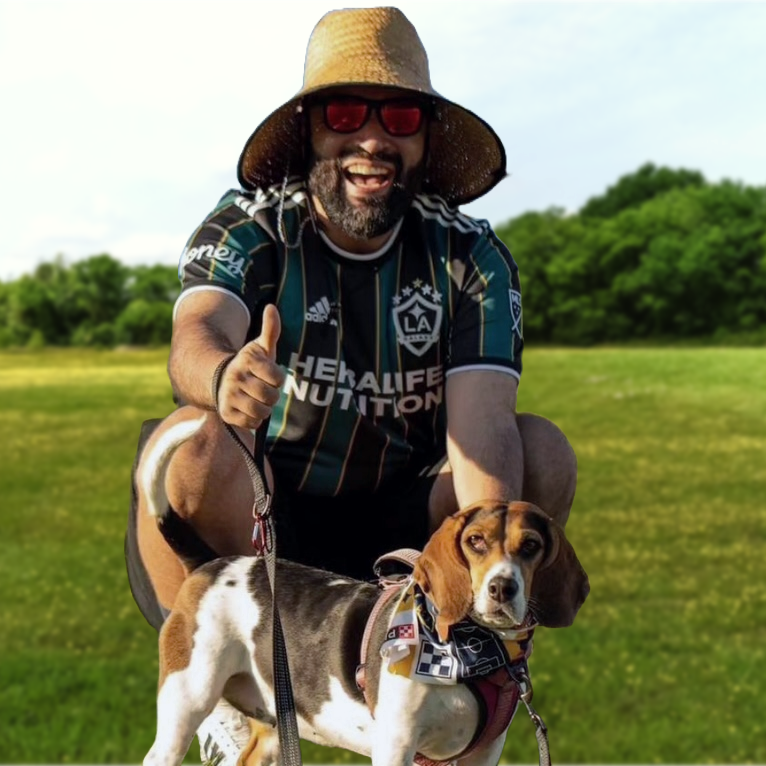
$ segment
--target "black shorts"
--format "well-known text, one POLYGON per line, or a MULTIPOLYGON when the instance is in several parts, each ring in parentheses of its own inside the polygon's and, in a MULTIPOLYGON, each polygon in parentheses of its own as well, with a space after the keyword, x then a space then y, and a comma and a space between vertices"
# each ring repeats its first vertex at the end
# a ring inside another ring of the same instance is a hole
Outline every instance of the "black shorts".
POLYGON ((362 580, 374 579, 373 563, 382 554, 405 547, 421 550, 428 538, 428 499, 435 477, 429 475, 414 478, 393 490, 371 494, 346 495, 339 497, 314 496, 286 491, 276 480, 275 509, 278 556, 362 580))
MULTIPOLYGON (((428 500, 437 472, 429 471, 404 481, 394 489, 372 494, 349 495, 338 497, 313 496, 289 491, 277 478, 274 505, 278 557, 321 568, 361 580, 374 580, 373 563, 380 555, 399 548, 422 549, 428 537, 428 500)), ((139 553, 137 541, 135 480, 131 476, 131 498, 125 544, 125 557, 131 592, 142 614, 153 627, 160 628, 168 612, 159 605, 147 572, 139 553)), ((133 470, 134 474, 143 445, 161 420, 157 419, 143 423, 133 470)))

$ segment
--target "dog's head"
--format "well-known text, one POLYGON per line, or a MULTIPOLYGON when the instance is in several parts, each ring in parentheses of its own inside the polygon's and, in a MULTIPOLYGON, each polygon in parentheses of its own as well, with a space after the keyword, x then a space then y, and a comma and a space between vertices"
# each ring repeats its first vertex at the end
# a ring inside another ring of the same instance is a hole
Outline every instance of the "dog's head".
POLYGON ((550 627, 563 627, 571 624, 589 591, 588 579, 561 527, 536 506, 523 502, 481 502, 472 505, 447 518, 429 540, 414 570, 414 579, 439 609, 437 628, 441 640, 446 640, 451 625, 467 617, 488 628, 510 629, 527 621, 550 627))

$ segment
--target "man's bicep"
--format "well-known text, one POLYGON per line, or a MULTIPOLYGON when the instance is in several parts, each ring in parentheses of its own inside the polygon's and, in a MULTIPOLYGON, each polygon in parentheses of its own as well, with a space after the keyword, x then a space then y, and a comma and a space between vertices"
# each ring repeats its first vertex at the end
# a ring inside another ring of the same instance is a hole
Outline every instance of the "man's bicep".
POLYGON ((477 370, 467 369, 455 371, 447 376, 446 391, 447 419, 448 431, 454 435, 465 433, 481 437, 478 431, 482 429, 494 431, 493 423, 508 416, 515 417, 517 399, 518 379, 512 374, 494 370, 477 370))
POLYGON ((197 337, 201 331, 212 332, 235 349, 241 348, 245 343, 250 323, 250 314, 243 301, 233 293, 223 288, 212 288, 192 289, 182 294, 175 306, 173 330, 174 343, 183 342, 184 336, 192 333, 197 337))

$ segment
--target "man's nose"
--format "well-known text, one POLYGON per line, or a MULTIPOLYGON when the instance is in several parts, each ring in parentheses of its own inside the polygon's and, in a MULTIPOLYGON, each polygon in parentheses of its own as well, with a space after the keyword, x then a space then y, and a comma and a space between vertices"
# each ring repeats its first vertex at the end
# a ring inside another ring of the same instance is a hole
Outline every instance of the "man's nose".
POLYGON ((379 120, 377 114, 373 111, 367 121, 354 135, 355 142, 364 149, 371 154, 381 151, 395 149, 395 145, 388 134, 384 129, 379 120))

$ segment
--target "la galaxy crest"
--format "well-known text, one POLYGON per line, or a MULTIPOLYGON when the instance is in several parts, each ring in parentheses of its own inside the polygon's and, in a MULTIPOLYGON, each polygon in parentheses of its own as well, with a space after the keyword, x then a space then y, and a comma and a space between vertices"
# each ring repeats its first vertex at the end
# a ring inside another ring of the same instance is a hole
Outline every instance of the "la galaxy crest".
POLYGON ((430 285, 417 278, 410 285, 405 287, 393 299, 394 306, 392 314, 399 344, 415 355, 420 357, 439 340, 443 311, 441 303, 442 295, 430 285))

